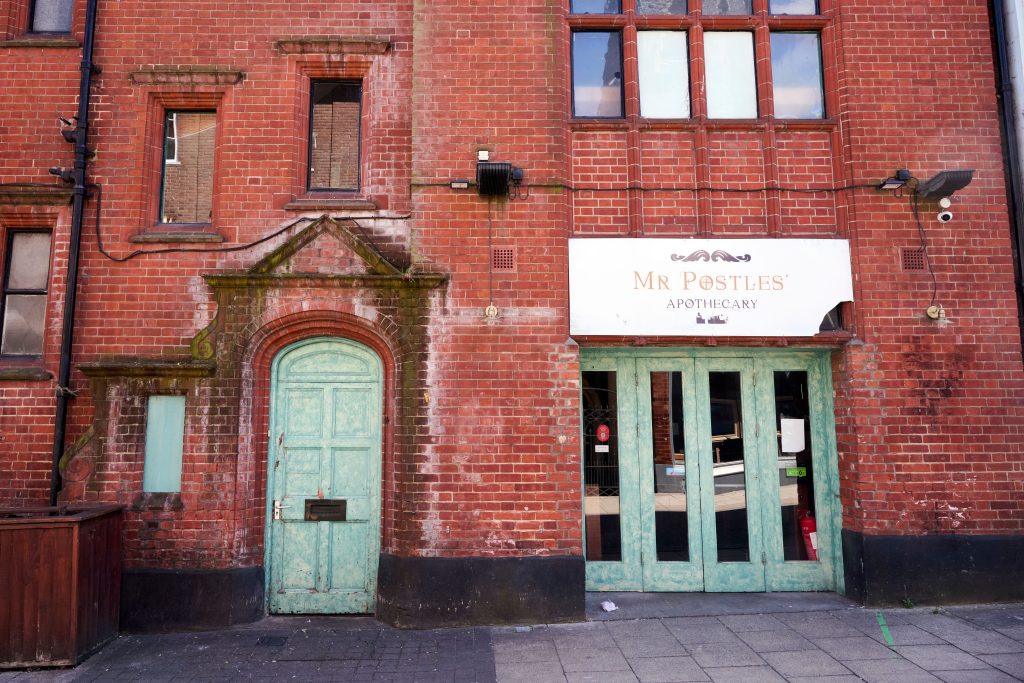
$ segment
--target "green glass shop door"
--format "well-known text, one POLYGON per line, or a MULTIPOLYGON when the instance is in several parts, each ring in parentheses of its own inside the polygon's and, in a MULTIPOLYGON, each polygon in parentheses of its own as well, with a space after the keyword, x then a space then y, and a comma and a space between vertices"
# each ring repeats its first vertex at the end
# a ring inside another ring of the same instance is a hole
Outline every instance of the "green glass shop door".
POLYGON ((606 351, 583 356, 583 417, 585 534, 588 590, 701 591, 829 590, 840 588, 838 492, 828 356, 817 353, 698 351, 684 349, 646 352, 606 351))

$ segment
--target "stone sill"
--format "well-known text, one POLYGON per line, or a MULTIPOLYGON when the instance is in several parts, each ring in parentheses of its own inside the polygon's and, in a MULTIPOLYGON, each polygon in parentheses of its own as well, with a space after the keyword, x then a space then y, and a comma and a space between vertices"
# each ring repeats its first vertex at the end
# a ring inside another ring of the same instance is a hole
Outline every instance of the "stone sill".
POLYGON ((76 49, 81 48, 81 43, 77 39, 71 38, 61 38, 45 35, 35 36, 27 35, 16 38, 0 41, 0 48, 49 48, 76 49))
POLYGON ((0 364, 0 381, 49 381, 53 379, 53 374, 44 368, 33 366, 25 366, 5 367, 0 364))
POLYGON ((320 211, 324 210, 349 211, 377 211, 378 205, 371 200, 354 197, 341 197, 331 196, 319 197, 307 195, 288 202, 283 208, 290 211, 320 211))
POLYGON ((154 359, 144 358, 126 358, 107 361, 84 363, 77 366, 80 371, 88 377, 208 377, 213 376, 216 370, 216 363, 207 361, 154 359))
POLYGON ((134 243, 221 243, 225 241, 222 235, 216 233, 199 231, 191 232, 177 231, 157 232, 153 231, 140 233, 131 237, 130 241, 134 243))

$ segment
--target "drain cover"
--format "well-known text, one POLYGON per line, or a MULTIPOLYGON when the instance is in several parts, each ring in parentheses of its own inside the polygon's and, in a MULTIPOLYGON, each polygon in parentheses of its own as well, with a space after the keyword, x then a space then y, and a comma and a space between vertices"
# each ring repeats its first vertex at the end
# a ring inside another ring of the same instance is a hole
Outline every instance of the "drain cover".
POLYGON ((288 638, 283 636, 262 636, 256 641, 256 646, 261 647, 279 647, 284 646, 287 642, 288 638))

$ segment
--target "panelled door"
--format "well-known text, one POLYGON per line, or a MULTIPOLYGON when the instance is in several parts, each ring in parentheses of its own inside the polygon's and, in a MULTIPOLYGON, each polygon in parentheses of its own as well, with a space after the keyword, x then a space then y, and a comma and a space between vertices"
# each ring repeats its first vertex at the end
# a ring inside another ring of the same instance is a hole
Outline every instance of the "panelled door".
POLYGON ((267 542, 269 609, 273 613, 366 613, 374 610, 380 533, 382 370, 380 359, 368 348, 347 340, 318 338, 301 342, 284 350, 275 360, 272 377, 271 440, 268 473, 268 527, 267 542))
POLYGON ((583 361, 584 498, 588 588, 592 590, 701 591, 827 590, 840 588, 838 493, 828 354, 794 352, 661 350, 639 354, 625 351, 587 352, 583 361))

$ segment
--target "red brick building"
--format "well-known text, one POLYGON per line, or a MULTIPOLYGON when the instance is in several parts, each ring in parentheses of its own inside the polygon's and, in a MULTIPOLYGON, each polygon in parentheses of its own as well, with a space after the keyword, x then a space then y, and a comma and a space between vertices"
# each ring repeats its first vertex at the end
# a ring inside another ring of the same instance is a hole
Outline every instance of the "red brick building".
POLYGON ((123 626, 227 624, 272 612, 369 612, 398 625, 580 618, 585 590, 835 590, 867 602, 983 600, 1024 596, 1016 560, 1024 553, 1024 375, 989 9, 984 1, 877 4, 851 0, 578 0, 507 2, 206 3, 0 0, 5 39, 0 44, 0 231, 4 281, 0 362, 0 503, 18 506, 46 503, 53 483, 60 500, 125 505, 123 626), (77 110, 91 23, 95 30, 88 116, 62 127, 95 155, 66 143, 59 118, 77 110), (63 316, 71 273, 78 275, 73 319, 63 316), (895 174, 903 187, 876 189, 895 174))

